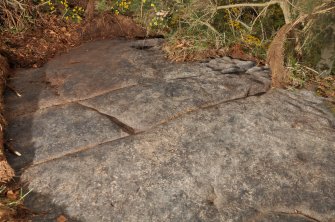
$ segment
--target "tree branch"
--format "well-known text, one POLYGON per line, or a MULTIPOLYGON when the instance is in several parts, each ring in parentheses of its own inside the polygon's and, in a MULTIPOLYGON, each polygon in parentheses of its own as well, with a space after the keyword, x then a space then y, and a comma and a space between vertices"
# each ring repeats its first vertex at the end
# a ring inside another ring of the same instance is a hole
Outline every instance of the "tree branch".
POLYGON ((249 7, 267 7, 271 5, 278 4, 281 8, 284 15, 286 25, 287 24, 291 22, 292 22, 290 10, 290 5, 288 1, 289 0, 270 0, 269 2, 261 3, 243 3, 227 5, 219 6, 216 8, 217 10, 234 8, 249 7))
POLYGON ((283 1, 277 0, 271 0, 271 1, 264 3, 245 3, 235 4, 219 6, 218 5, 217 10, 226 9, 234 8, 247 7, 265 7, 282 2, 283 1))

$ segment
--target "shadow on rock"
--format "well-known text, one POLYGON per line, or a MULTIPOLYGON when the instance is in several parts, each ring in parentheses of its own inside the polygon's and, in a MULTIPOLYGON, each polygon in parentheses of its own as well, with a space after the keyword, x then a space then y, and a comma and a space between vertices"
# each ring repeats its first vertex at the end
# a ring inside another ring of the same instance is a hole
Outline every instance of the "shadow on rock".
MULTIPOLYGON (((20 181, 20 177, 27 167, 33 164, 33 160, 35 159, 36 143, 36 136, 33 132, 37 127, 34 117, 34 112, 44 106, 43 101, 50 99, 53 101, 57 100, 57 96, 56 89, 51 86, 46 80, 45 68, 40 69, 18 70, 9 77, 8 85, 11 87, 6 89, 5 96, 6 108, 5 115, 9 126, 6 131, 5 136, 7 143, 10 143, 13 150, 7 150, 7 157, 9 162, 16 172, 15 181, 20 181), (18 156, 13 153, 14 150, 19 152, 22 156, 18 156)), ((24 203, 32 214, 28 213, 30 219, 34 221, 55 221, 58 217, 62 216, 68 220, 66 221, 80 221, 67 215, 66 214, 65 207, 53 203, 47 194, 42 194, 32 191, 26 198, 24 203), (33 206, 29 203, 34 203, 34 206, 33 206)), ((23 185, 26 181, 22 181, 23 185)))

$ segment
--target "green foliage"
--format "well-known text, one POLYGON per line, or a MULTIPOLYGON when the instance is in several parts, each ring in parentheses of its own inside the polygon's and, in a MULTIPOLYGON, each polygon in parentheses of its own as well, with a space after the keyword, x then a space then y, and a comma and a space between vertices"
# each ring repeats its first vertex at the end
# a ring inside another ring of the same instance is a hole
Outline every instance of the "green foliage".
MULTIPOLYGON (((335 36, 335 27, 334 29, 335 24, 329 21, 335 21, 335 16, 331 13, 326 13, 328 14, 323 14, 312 20, 307 24, 302 31, 300 36, 300 40, 302 45, 301 48, 301 54, 303 55, 303 59, 306 65, 313 67, 317 67, 321 59, 322 50, 328 47, 332 47, 332 43, 330 41, 335 39, 333 36, 335 36)), ((335 54, 332 54, 333 60, 335 60, 335 54)), ((334 71, 335 63, 332 68, 334 71)), ((333 45, 334 50, 335 52, 335 45, 333 45)))
POLYGON ((129 0, 130 1, 124 0, 98 0, 96 4, 96 9, 101 12, 106 12, 110 11, 117 15, 120 14, 124 14, 128 11, 130 6, 132 2, 129 0))
MULTIPOLYGON (((296 62, 306 67, 310 67, 311 69, 315 70, 314 75, 335 74, 335 42, 335 15, 334 10, 323 10, 333 6, 325 4, 322 8, 323 12, 312 16, 299 26, 294 29, 286 42, 286 48, 285 53, 287 58, 294 58, 296 62), (328 53, 326 57, 324 53, 328 53)), ((314 7, 321 3, 318 1, 308 0, 305 4, 301 4, 297 6, 299 10, 299 14, 303 15, 307 13, 311 14, 309 7, 313 6, 314 7)), ((287 61, 287 65, 292 62, 287 61)))
POLYGON ((45 11, 49 11, 51 13, 57 13, 61 15, 65 20, 67 20, 71 19, 72 21, 79 22, 82 20, 82 17, 84 13, 84 9, 82 7, 76 6, 70 6, 67 0, 40 0, 40 5, 45 11))
POLYGON ((150 31, 155 30, 170 36, 170 43, 179 45, 182 41, 187 43, 188 47, 182 47, 183 53, 196 53, 198 50, 203 51, 207 46, 207 49, 216 48, 226 48, 236 44, 240 45, 248 52, 265 59, 266 51, 268 45, 271 39, 279 28, 284 24, 284 18, 279 6, 269 6, 266 10, 248 7, 244 8, 233 8, 221 10, 217 10, 217 6, 221 5, 245 2, 246 1, 232 1, 192 0, 185 1, 177 0, 165 2, 163 1, 150 1, 151 4, 155 4, 154 10, 142 3, 147 1, 142 1, 140 13, 134 14, 148 27, 150 31), (164 14, 164 17, 159 17, 160 14, 164 14))
POLYGON ((173 1, 150 0, 134 0, 130 6, 130 10, 132 14, 136 21, 137 21, 145 27, 146 27, 149 33, 154 32, 163 34, 167 34, 170 30, 169 17, 170 10, 170 6, 173 6, 173 1))

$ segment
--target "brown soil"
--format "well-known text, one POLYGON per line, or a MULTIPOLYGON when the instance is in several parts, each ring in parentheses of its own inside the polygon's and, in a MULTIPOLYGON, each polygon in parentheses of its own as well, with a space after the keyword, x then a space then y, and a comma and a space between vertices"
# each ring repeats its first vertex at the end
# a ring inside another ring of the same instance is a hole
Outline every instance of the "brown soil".
POLYGON ((233 58, 244 60, 248 60, 256 62, 256 63, 264 65, 264 61, 251 55, 250 53, 246 53, 246 50, 243 50, 243 47, 239 44, 235 44, 229 49, 228 54, 230 56, 233 58))
POLYGON ((3 116, 3 112, 4 110, 2 93, 4 92, 5 82, 7 77, 9 73, 9 67, 6 58, 0 55, 0 107, 0 184, 8 181, 14 176, 14 172, 10 166, 8 164, 5 157, 4 152, 3 129, 5 128, 6 122, 3 116))
POLYGON ((7 57, 12 67, 38 67, 42 65, 50 58, 56 54, 65 51, 70 48, 81 44, 86 41, 97 39, 114 38, 118 38, 122 37, 127 38, 142 38, 146 36, 146 31, 140 27, 131 19, 125 16, 119 15, 117 16, 105 13, 95 17, 91 20, 76 24, 72 22, 66 22, 62 19, 56 16, 46 15, 37 22, 36 23, 33 28, 22 33, 14 34, 16 33, 4 32, 0 37, 0 53, 7 57))

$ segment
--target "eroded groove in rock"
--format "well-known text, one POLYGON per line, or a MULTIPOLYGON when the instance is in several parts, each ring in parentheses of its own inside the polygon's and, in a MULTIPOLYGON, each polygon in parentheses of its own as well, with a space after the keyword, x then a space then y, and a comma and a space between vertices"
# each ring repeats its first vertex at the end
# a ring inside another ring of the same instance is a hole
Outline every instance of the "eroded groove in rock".
POLYGON ((130 126, 129 126, 121 121, 115 117, 109 115, 100 111, 97 109, 96 108, 85 105, 79 102, 75 102, 78 104, 84 107, 84 108, 92 110, 100 114, 101 115, 105 116, 111 120, 111 121, 117 125, 125 132, 131 135, 134 135, 141 132, 141 131, 135 129, 130 126))
POLYGON ((74 103, 67 104, 69 105, 55 107, 38 111, 33 114, 19 117, 10 122, 10 126, 6 132, 7 139, 13 139, 13 146, 23 155, 20 157, 9 156, 9 160, 15 169, 19 169, 26 165, 56 156, 62 155, 77 149, 77 147, 84 147, 90 144, 95 144, 124 137, 129 135, 120 126, 113 122, 106 116, 100 114, 93 110, 85 108, 81 105, 74 103))
POLYGON ((295 212, 291 212, 277 211, 271 211, 268 213, 279 214, 277 213, 282 214, 294 216, 301 216, 305 218, 309 221, 321 222, 321 220, 315 218, 300 211, 296 210, 295 212))
MULTIPOLYGON (((94 144, 90 144, 86 146, 81 147, 77 147, 71 151, 70 152, 66 152, 59 155, 56 155, 46 159, 39 161, 37 161, 28 166, 23 169, 26 170, 45 164, 46 164, 53 161, 56 161, 63 158, 74 155, 79 154, 88 150, 91 149, 99 148, 99 147, 113 142, 117 142, 118 140, 122 141, 124 139, 128 137, 129 136, 127 136, 120 138, 106 141, 99 143, 94 144)), ((131 136, 133 135, 128 135, 131 136)))
POLYGON ((125 89, 131 88, 137 85, 138 84, 133 84, 135 85, 130 85, 128 86, 110 90, 105 91, 100 93, 101 94, 96 94, 89 97, 76 100, 64 100, 61 102, 55 103, 49 106, 40 106, 23 113, 13 115, 12 113, 7 114, 6 117, 7 120, 11 120, 16 118, 28 115, 30 115, 38 111, 55 108, 55 107, 59 107, 68 105, 72 103, 77 103, 90 99, 94 99, 95 97, 102 96, 109 93, 114 92, 116 92, 120 90, 125 89))

